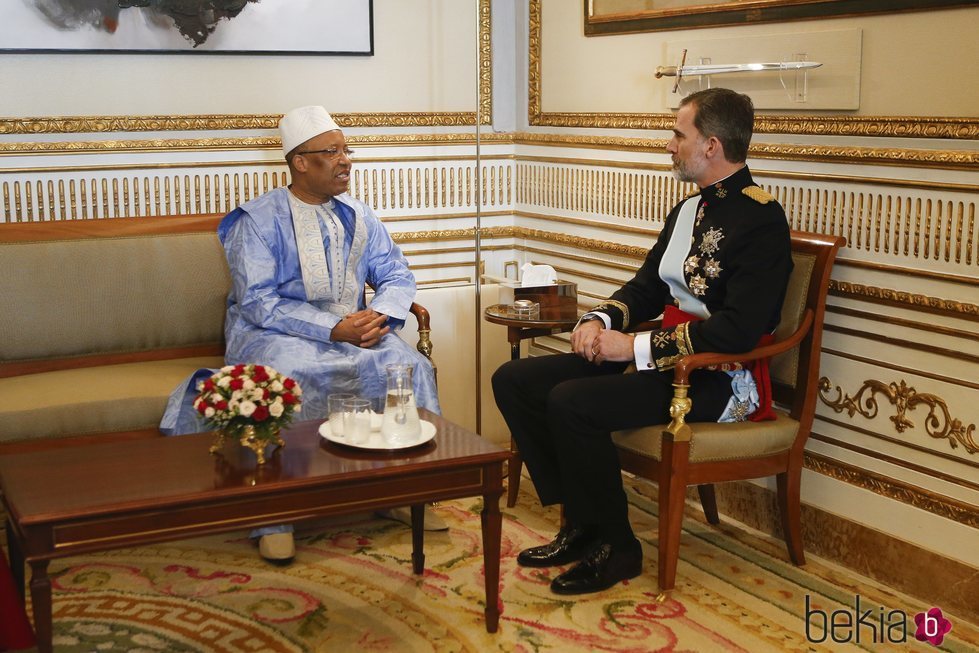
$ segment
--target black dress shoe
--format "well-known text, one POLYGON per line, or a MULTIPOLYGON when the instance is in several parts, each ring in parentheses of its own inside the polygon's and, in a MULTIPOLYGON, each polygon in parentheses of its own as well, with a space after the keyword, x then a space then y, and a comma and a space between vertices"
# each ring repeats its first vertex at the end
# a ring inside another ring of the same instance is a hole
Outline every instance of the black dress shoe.
POLYGON ((602 591, 611 587, 623 580, 634 578, 642 573, 642 549, 638 540, 633 540, 632 544, 615 547, 608 543, 603 542, 591 549, 579 564, 554 579, 551 584, 551 589, 555 594, 572 595, 602 591))
POLYGON ((524 567, 544 567, 559 566, 580 560, 597 542, 596 538, 589 535, 583 528, 572 526, 564 526, 558 533, 553 541, 547 544, 530 548, 520 552, 517 557, 517 563, 524 567))

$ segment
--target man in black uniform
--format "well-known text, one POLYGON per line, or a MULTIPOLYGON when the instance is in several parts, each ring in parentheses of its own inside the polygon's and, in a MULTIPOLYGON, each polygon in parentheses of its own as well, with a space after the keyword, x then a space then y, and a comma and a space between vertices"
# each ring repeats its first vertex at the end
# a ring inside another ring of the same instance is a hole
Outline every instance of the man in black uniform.
MULTIPOLYGON (((746 353, 775 330, 792 265, 789 232, 783 208, 769 194, 755 184, 745 163, 753 125, 753 106, 749 97, 717 87, 692 94, 682 100, 669 146, 676 178, 696 184, 701 190, 671 210, 658 240, 633 278, 581 319, 571 337, 573 353, 516 360, 504 364, 493 376, 495 398, 525 461, 543 505, 564 504, 565 524, 552 542, 520 552, 517 564, 533 568, 579 563, 553 580, 550 589, 559 594, 581 594, 605 589, 642 572, 642 549, 630 526, 617 453, 609 435, 612 431, 668 422, 674 365, 681 356, 699 352, 746 353), (631 325, 655 318, 664 313, 663 329, 635 336, 624 332, 631 325), (633 362, 639 373, 621 373, 633 362)), ((749 370, 697 370, 691 376, 689 422, 765 419, 771 403, 764 373, 757 384, 749 370)))

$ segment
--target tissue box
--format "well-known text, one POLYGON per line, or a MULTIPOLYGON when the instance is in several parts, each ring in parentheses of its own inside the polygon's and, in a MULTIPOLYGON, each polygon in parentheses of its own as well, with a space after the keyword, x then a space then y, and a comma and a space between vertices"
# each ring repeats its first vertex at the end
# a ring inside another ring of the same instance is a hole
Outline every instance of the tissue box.
POLYGON ((516 300, 525 299, 539 303, 541 307, 554 306, 569 306, 577 311, 577 283, 559 280, 554 284, 535 286, 522 286, 517 282, 507 282, 501 283, 500 292, 500 303, 511 304, 516 300))

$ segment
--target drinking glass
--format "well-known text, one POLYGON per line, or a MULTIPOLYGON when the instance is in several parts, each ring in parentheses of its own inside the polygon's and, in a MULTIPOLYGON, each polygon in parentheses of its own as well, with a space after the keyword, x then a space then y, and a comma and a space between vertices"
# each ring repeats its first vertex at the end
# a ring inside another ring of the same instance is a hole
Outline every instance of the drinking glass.
POLYGON ((334 393, 327 396, 329 422, 331 431, 334 437, 342 438, 344 435, 344 411, 343 402, 352 399, 356 399, 355 395, 348 393, 334 393))
POLYGON ((363 444, 368 440, 371 430, 371 405, 369 400, 354 398, 343 401, 343 428, 345 438, 352 444, 363 444))

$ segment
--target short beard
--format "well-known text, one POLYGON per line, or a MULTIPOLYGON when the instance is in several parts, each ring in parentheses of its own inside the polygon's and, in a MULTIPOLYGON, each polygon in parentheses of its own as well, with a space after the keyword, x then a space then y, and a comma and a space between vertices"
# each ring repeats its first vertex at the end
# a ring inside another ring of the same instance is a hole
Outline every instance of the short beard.
POLYGON ((680 182, 695 182, 695 176, 691 172, 684 162, 678 162, 673 165, 672 170, 673 177, 680 182))

